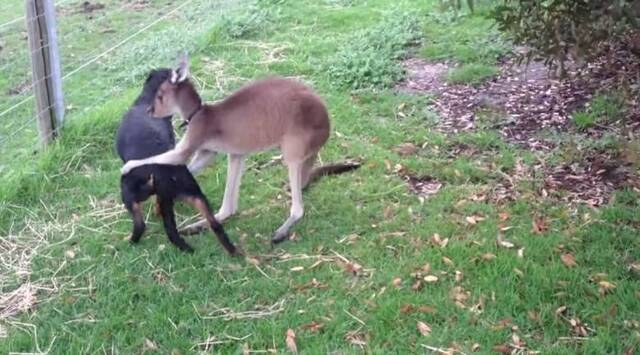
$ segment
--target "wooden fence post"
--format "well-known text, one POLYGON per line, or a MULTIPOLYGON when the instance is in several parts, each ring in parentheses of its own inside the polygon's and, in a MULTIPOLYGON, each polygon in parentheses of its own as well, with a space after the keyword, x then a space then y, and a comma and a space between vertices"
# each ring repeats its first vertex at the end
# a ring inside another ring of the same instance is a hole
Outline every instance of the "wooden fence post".
POLYGON ((36 104, 36 113, 41 144, 48 145, 57 135, 62 123, 64 112, 60 64, 57 42, 55 11, 53 0, 25 0, 29 46, 31 55, 33 88, 36 104))

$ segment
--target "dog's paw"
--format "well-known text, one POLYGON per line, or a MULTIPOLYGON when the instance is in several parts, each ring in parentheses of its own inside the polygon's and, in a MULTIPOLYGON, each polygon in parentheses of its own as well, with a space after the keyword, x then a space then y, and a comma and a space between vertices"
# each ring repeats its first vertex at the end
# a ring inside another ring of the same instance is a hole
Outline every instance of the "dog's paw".
POLYGON ((186 245, 182 247, 179 248, 183 251, 189 254, 193 254, 194 253, 194 249, 188 245, 186 245))

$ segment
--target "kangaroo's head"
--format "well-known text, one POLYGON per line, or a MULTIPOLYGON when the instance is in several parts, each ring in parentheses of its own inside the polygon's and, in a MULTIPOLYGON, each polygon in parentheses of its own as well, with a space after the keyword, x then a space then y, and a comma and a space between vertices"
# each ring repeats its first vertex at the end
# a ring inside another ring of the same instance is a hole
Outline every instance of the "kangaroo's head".
POLYGON ((180 114, 184 117, 200 106, 200 98, 192 83, 188 78, 189 74, 189 69, 188 58, 186 53, 179 57, 177 68, 171 71, 170 75, 160 86, 157 91, 153 102, 148 109, 149 113, 154 117, 159 118, 169 116, 176 114, 180 114))

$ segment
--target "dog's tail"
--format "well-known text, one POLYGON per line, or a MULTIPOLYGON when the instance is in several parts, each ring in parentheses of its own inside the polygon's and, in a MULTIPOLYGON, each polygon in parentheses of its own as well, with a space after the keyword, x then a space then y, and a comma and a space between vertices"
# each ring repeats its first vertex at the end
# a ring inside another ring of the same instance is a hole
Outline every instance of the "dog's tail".
POLYGON ((361 163, 356 161, 346 161, 348 162, 335 163, 322 165, 314 168, 311 173, 307 185, 308 186, 318 179, 323 176, 340 174, 357 169, 361 166, 361 163))

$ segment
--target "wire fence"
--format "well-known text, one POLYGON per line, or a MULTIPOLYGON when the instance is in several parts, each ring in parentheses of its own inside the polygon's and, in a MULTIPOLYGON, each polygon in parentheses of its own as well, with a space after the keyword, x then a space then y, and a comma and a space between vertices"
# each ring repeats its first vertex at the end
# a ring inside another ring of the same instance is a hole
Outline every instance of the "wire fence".
MULTIPOLYGON (((65 100, 65 121, 72 121, 104 104, 108 100, 118 96, 125 90, 139 83, 151 68, 172 65, 179 50, 194 50, 210 28, 226 14, 247 4, 248 0, 114 0, 87 1, 83 0, 56 0, 55 4, 57 27, 57 44, 60 52, 62 72, 61 76, 65 100)), ((12 162, 30 154, 38 147, 37 119, 40 113, 35 107, 34 86, 43 80, 50 79, 50 74, 34 82, 32 78, 30 58, 31 53, 27 41, 28 21, 34 21, 38 18, 26 20, 23 0, 9 0, 0 7, 0 174, 6 171, 12 162)))

